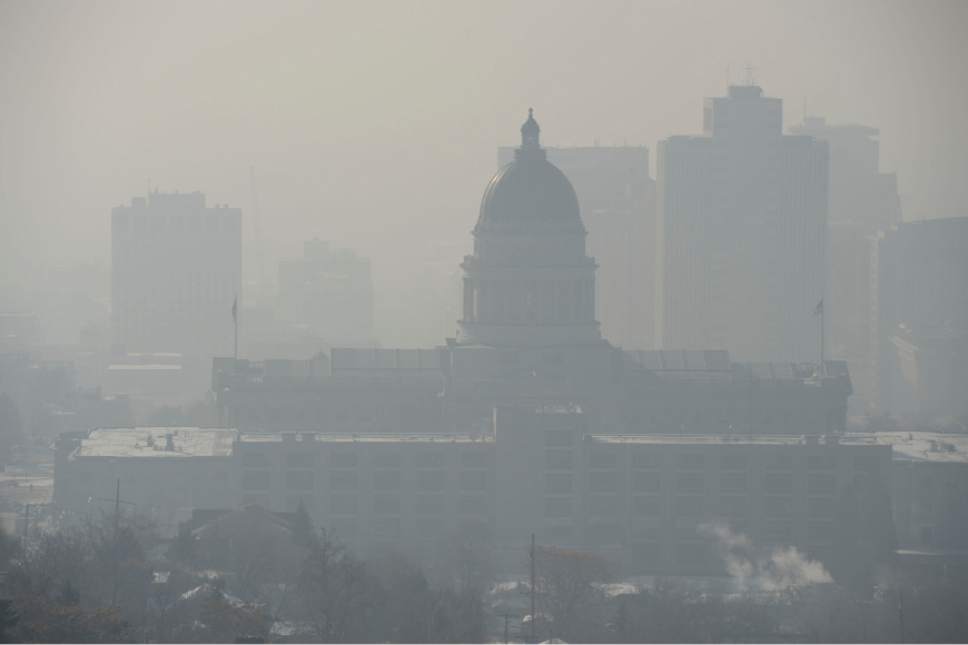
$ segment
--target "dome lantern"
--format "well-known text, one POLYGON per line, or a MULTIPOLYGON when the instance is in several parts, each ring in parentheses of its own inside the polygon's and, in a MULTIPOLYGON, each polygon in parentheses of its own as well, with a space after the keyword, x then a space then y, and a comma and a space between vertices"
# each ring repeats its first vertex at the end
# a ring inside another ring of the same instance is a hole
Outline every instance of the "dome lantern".
POLYGON ((528 118, 525 123, 521 126, 521 133, 522 141, 521 150, 534 149, 540 149, 540 127, 533 116, 533 108, 529 108, 528 113, 528 118))

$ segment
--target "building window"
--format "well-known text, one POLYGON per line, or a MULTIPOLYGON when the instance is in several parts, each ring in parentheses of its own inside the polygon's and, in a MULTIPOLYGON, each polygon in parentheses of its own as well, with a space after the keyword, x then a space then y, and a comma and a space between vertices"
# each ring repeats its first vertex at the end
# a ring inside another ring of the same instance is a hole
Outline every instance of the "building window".
POLYGON ((835 458, 831 455, 809 455, 807 458, 807 470, 822 470, 827 471, 835 469, 835 458))
POLYGON ((487 498, 483 495, 462 495, 458 498, 457 505, 458 513, 464 515, 480 515, 487 514, 488 510, 487 498))
POLYGON ((643 492, 657 492, 661 490, 661 476, 659 472, 640 471, 632 473, 632 487, 634 491, 643 492))
POLYGON ((461 451, 460 456, 460 461, 462 466, 472 468, 482 468, 488 466, 488 459, 489 451, 481 448, 469 448, 461 451))
POLYGON ((372 452, 372 462, 375 467, 380 468, 399 468, 401 461, 401 456, 400 451, 383 449, 379 449, 372 452))
POLYGON ((702 469, 704 465, 704 455, 696 452, 684 452, 679 454, 678 459, 679 468, 689 470, 702 469))
POLYGON ((270 487, 270 471, 256 470, 251 471, 245 471, 243 474, 242 488, 246 491, 257 490, 268 490, 270 487))
POLYGON ((571 497, 545 497, 545 505, 544 516, 548 518, 554 518, 569 517, 573 515, 573 501, 571 497))
POLYGON ((289 468, 303 468, 310 469, 315 467, 316 454, 312 452, 301 452, 297 453, 290 453, 286 455, 286 463, 289 468))
POLYGON ((313 491, 313 471, 309 470, 302 471, 290 471, 286 473, 286 489, 292 491, 313 491))
POLYGON ((487 487, 487 471, 483 470, 470 470, 460 472, 459 477, 459 485, 461 490, 466 491, 484 491, 487 487))
POLYGON ((700 493, 704 491, 704 478, 702 473, 696 473, 686 472, 678 474, 676 484, 677 491, 681 492, 700 493))
POLYGON ((245 453, 243 457, 243 466, 249 468, 265 468, 271 466, 267 455, 260 453, 245 453))
POLYGON ((418 490, 425 491, 440 491, 444 489, 445 481, 445 472, 442 470, 420 470, 416 472, 416 486, 418 490))
POLYGON ((657 495, 641 495, 633 497, 633 510, 636 515, 649 517, 662 515, 662 498, 657 495))
POLYGON ((613 451, 602 449, 593 449, 589 455, 589 468, 596 469, 610 469, 616 467, 618 460, 617 454, 613 451))
POLYGON ((763 539, 769 542, 788 544, 793 543, 793 527, 791 522, 787 521, 769 521, 765 523, 763 530, 763 539))
POLYGON ((382 494, 374 495, 373 502, 373 512, 378 515, 399 515, 401 511, 401 501, 399 496, 382 494))
POLYGON ((589 483, 589 490, 596 493, 609 492, 615 492, 618 487, 618 477, 616 471, 591 471, 588 473, 589 483))
POLYGON ((738 454, 734 455, 723 455, 720 462, 720 469, 724 471, 745 471, 748 467, 748 459, 747 455, 738 454))
POLYGON ((673 511, 675 515, 685 517, 694 517, 703 515, 705 511, 705 501, 703 496, 699 495, 680 495, 675 497, 673 511))
POLYGON ((631 467, 634 469, 652 469, 661 467, 661 453, 641 449, 631 454, 631 467))
POLYGON ((418 495, 416 499, 415 509, 417 514, 426 515, 437 515, 442 513, 444 509, 444 499, 443 495, 418 495))
POLYGON ((834 527, 833 522, 827 521, 810 521, 807 526, 807 535, 808 543, 812 545, 828 545, 833 543, 834 527))
POLYGON ((372 526, 374 539, 383 540, 391 540, 400 539, 402 532, 401 521, 399 517, 385 516, 373 517, 373 522, 372 526))
POLYGON ((829 474, 819 473, 808 473, 807 482, 807 489, 810 494, 830 494, 834 493, 837 487, 837 478, 829 474))
POLYGON ((330 498, 330 513, 334 515, 356 515, 358 512, 358 499, 356 495, 332 495, 330 498))
POLYGON ((596 546, 604 546, 621 545, 623 542, 623 532, 621 527, 612 523, 604 524, 596 524, 590 524, 587 528, 587 538, 589 543, 596 546))
POLYGON ((546 492, 552 494, 572 493, 573 489, 573 479, 571 474, 559 473, 546 473, 546 492))
POLYGON ((793 498, 788 496, 767 495, 764 499, 764 512, 766 516, 771 517, 789 516, 793 514, 793 498))
POLYGON ((444 465, 445 459, 443 451, 436 449, 425 449, 416 453, 415 457, 415 461, 417 468, 440 468, 444 465))
POLYGON ((331 471, 330 476, 330 488, 335 491, 357 490, 358 486, 357 472, 352 470, 341 470, 339 471, 331 471))
POLYGON ((614 517, 620 515, 624 509, 622 507, 622 499, 616 495, 590 495, 588 498, 588 507, 589 515, 593 517, 614 517))
POLYGON ((793 489, 793 482, 792 475, 783 473, 768 473, 764 475, 763 485, 765 493, 790 493, 793 489))
POLYGON ((569 430, 545 430, 544 434, 546 447, 571 447, 574 442, 574 433, 569 430))
POLYGON ((549 470, 573 470, 574 464, 573 451, 561 449, 550 449, 546 451, 546 468, 549 470))
POLYGON ((332 450, 329 456, 329 462, 331 466, 339 468, 357 467, 359 459, 356 450, 352 448, 339 447, 332 450))
POLYGON ((834 502, 833 498, 827 497, 810 497, 808 500, 808 515, 811 517, 817 517, 821 518, 832 517, 834 513, 834 502))
POLYGON ((401 487, 401 474, 399 470, 379 470, 373 472, 373 486, 374 490, 382 491, 391 490, 399 490, 401 487))
POLYGON ((746 492, 748 485, 747 472, 726 472, 721 475, 720 480, 720 489, 725 492, 746 492))

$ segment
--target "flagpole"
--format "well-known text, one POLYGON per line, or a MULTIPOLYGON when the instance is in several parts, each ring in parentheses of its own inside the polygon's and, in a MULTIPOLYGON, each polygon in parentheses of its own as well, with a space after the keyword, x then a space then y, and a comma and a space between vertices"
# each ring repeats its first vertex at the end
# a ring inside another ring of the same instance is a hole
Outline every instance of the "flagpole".
POLYGON ((819 317, 820 331, 819 335, 820 343, 820 355, 819 372, 822 377, 825 372, 824 360, 825 356, 825 335, 824 324, 825 310, 823 300, 821 298, 819 305, 819 317))
POLYGON ((232 315, 233 313, 234 331, 234 350, 233 355, 234 361, 238 362, 238 322, 237 299, 237 294, 233 304, 232 315))

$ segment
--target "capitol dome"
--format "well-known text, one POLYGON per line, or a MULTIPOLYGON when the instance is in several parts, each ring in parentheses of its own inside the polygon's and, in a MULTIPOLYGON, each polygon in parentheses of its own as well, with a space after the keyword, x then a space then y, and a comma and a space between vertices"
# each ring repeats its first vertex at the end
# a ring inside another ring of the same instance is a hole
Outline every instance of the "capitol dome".
POLYGON ((515 152, 515 160, 499 170, 485 190, 476 227, 473 232, 475 250, 463 261, 462 309, 457 340, 460 344, 499 347, 554 347, 596 344, 603 342, 595 316, 595 261, 585 253, 586 232, 581 219, 578 199, 572 185, 562 172, 547 160, 539 141, 540 129, 530 109, 528 119, 521 128, 522 144, 515 152))
POLYGON ((475 233, 532 228, 553 229, 584 233, 577 196, 570 182, 560 170, 548 161, 539 141, 540 128, 533 117, 533 111, 529 110, 528 119, 521 128, 522 144, 515 152, 515 160, 501 168, 489 182, 483 196, 475 233))

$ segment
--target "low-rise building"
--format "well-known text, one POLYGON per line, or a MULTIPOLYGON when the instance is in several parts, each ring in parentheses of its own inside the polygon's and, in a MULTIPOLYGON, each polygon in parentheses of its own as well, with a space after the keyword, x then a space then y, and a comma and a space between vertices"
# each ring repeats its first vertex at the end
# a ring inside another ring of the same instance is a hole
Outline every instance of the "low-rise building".
POLYGON ((865 539, 890 535, 891 447, 867 436, 713 435, 604 435, 587 433, 587 418, 578 406, 556 405, 496 407, 488 432, 456 434, 403 434, 243 433, 225 429, 157 428, 98 430, 85 437, 64 437, 58 455, 55 502, 74 511, 89 512, 113 501, 119 479, 122 500, 171 528, 195 509, 258 505, 270 511, 294 511, 302 504, 318 525, 361 552, 398 550, 420 558, 431 558, 444 540, 470 537, 496 547, 501 562, 515 566, 532 532, 540 543, 599 551, 635 571, 658 573, 714 573, 721 570, 717 528, 726 528, 763 547, 794 546, 823 559, 845 544, 842 530, 846 517, 865 539))

